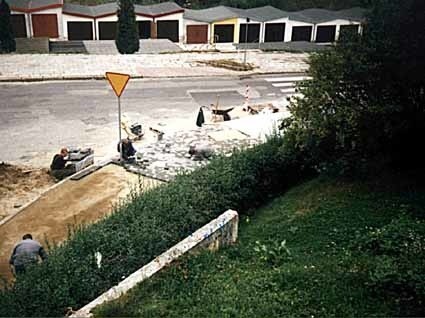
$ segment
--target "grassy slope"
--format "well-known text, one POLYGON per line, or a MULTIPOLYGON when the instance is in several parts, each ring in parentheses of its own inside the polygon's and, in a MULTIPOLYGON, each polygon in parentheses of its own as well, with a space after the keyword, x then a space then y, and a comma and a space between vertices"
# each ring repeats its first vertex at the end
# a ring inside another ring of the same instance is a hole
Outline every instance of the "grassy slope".
POLYGON ((371 227, 380 227, 388 223, 403 210, 423 211, 425 200, 425 191, 413 191, 414 187, 403 185, 397 180, 382 180, 378 183, 353 183, 322 179, 314 180, 297 187, 260 210, 251 218, 242 218, 240 226, 240 237, 238 245, 213 253, 205 252, 196 257, 187 258, 143 284, 118 301, 100 308, 97 314, 101 316, 183 317, 260 317, 295 316, 388 316, 397 314, 396 305, 391 299, 385 299, 376 295, 365 285, 367 264, 375 260, 371 257, 355 255, 350 247, 356 236, 369 232, 371 227), (256 240, 265 245, 267 250, 276 253, 255 252, 256 240), (277 247, 284 239, 291 255, 277 247), (398 190, 384 185, 389 183, 398 185, 398 190))

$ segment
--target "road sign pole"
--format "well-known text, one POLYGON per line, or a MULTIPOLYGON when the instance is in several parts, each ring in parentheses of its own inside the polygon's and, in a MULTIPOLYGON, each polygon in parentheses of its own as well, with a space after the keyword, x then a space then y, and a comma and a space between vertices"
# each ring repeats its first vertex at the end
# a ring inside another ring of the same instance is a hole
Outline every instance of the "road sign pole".
POLYGON ((247 57, 247 50, 248 34, 248 24, 250 21, 250 19, 248 18, 246 18, 246 22, 245 35, 245 42, 244 59, 244 63, 243 63, 246 67, 247 57))
POLYGON ((118 133, 119 139, 118 144, 120 155, 120 160, 122 163, 123 157, 123 149, 121 131, 121 105, 120 98, 130 78, 130 75, 110 72, 106 72, 105 75, 107 79, 111 85, 118 99, 118 133))
POLYGON ((123 156, 123 149, 121 131, 121 109, 120 96, 118 96, 118 131, 119 141, 118 141, 120 152, 120 162, 122 162, 123 156))

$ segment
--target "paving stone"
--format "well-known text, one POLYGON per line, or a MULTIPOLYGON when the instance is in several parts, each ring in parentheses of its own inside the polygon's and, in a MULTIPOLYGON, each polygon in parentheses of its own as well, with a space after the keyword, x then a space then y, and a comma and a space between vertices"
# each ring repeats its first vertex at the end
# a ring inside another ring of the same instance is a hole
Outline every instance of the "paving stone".
POLYGON ((208 137, 208 133, 229 130, 229 128, 217 125, 194 130, 177 132, 172 135, 164 137, 163 140, 144 146, 138 154, 138 158, 136 162, 126 166, 128 170, 149 177, 163 181, 172 181, 178 173, 190 172, 208 164, 209 160, 196 161, 192 160, 190 155, 188 154, 189 146, 194 144, 201 145, 206 145, 213 149, 216 154, 221 154, 226 156, 230 156, 234 150, 251 147, 261 142, 260 140, 251 138, 216 141, 208 137))

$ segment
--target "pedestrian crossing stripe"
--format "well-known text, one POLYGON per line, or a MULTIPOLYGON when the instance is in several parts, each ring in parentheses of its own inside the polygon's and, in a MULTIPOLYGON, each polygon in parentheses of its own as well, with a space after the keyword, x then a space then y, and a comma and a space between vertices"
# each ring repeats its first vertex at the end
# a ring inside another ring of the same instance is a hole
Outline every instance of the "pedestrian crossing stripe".
POLYGON ((295 83, 294 82, 291 82, 287 83, 273 83, 271 84, 275 87, 294 87, 295 85, 295 83))
POLYGON ((284 82, 299 81, 312 79, 311 77, 305 76, 289 76, 285 77, 281 77, 267 78, 265 80, 268 82, 284 82))

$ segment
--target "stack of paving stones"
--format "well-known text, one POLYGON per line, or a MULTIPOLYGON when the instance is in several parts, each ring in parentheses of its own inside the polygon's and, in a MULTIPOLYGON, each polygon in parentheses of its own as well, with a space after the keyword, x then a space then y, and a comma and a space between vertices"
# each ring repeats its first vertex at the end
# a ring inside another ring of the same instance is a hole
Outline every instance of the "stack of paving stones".
POLYGON ((215 141, 207 135, 213 132, 223 132, 230 131, 229 128, 217 126, 206 126, 195 130, 190 130, 178 132, 168 136, 164 135, 161 141, 146 145, 141 148, 136 156, 136 162, 124 165, 126 169, 131 172, 162 181, 168 182, 174 179, 176 175, 193 171, 198 168, 207 165, 209 160, 205 159, 200 161, 194 161, 188 153, 190 145, 207 146, 214 150, 215 155, 231 156, 236 149, 244 149, 249 148, 261 142, 260 140, 248 137, 244 139, 229 139, 222 141, 215 141))

